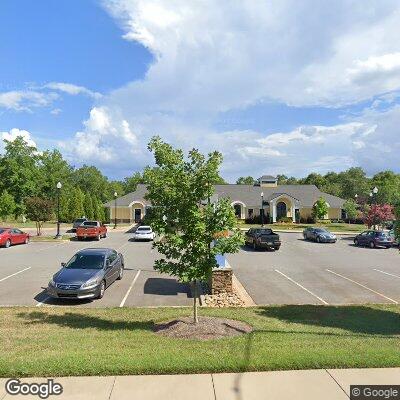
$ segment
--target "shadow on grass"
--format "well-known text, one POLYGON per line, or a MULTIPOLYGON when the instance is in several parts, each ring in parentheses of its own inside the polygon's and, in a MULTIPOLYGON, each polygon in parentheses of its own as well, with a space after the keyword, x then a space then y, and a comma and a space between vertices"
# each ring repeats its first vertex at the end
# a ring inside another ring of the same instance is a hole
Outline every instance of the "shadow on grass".
POLYGON ((66 327, 76 329, 92 329, 94 328, 98 330, 108 331, 129 330, 141 330, 154 331, 154 322, 150 320, 144 321, 132 321, 110 320, 95 316, 91 316, 80 313, 67 312, 61 315, 53 315, 37 311, 38 312, 22 312, 18 313, 18 317, 25 320, 27 324, 47 324, 45 325, 53 324, 62 327, 66 327))
POLYGON ((261 308, 258 313, 264 316, 281 320, 287 322, 322 327, 337 328, 360 334, 381 335, 400 335, 400 314, 392 311, 384 310, 362 305, 346 306, 284 305, 286 306, 273 306, 261 308))

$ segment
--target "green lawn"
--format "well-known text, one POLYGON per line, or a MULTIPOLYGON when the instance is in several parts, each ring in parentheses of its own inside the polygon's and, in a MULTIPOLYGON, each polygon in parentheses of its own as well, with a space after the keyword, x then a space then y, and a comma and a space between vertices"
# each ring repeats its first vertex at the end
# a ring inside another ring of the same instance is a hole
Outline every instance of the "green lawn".
MULTIPOLYGON (((332 232, 361 232, 367 229, 365 225, 357 224, 338 223, 320 224, 300 224, 280 223, 276 223, 271 225, 266 225, 264 226, 269 227, 275 230, 280 230, 278 229, 287 230, 301 231, 308 227, 322 227, 327 229, 332 232)), ((259 227, 262 225, 256 224, 248 224, 240 223, 238 227, 244 228, 259 227)))
POLYGON ((62 240, 71 240, 71 235, 63 235, 59 238, 55 238, 55 236, 53 235, 43 235, 39 236, 34 235, 30 236, 30 241, 33 242, 52 242, 52 241, 56 242, 62 240))
POLYGON ((400 367, 400 306, 379 305, 351 306, 342 307, 309 305, 228 309, 200 309, 202 315, 230 317, 250 323, 255 329, 253 333, 239 337, 207 341, 183 340, 157 336, 152 330, 154 322, 169 320, 179 316, 190 315, 190 308, 165 308, 151 309, 129 308, 92 309, 62 308, 0 308, 0 376, 6 377, 33 376, 46 376, 180 373, 273 370, 319 368, 400 367))

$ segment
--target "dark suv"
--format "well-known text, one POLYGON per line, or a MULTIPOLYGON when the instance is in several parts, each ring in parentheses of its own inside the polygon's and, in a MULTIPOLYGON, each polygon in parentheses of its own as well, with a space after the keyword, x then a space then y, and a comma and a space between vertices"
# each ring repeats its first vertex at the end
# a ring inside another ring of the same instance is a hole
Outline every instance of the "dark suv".
POLYGON ((271 250, 279 250, 281 243, 279 235, 275 233, 269 228, 251 228, 246 232, 245 237, 245 244, 248 246, 252 246, 254 250, 261 248, 271 250))
POLYGON ((388 248, 392 247, 393 243, 392 238, 388 236, 385 232, 381 231, 368 230, 370 231, 365 231, 358 235, 354 239, 354 244, 357 246, 367 246, 371 248, 380 247, 384 247, 388 248))

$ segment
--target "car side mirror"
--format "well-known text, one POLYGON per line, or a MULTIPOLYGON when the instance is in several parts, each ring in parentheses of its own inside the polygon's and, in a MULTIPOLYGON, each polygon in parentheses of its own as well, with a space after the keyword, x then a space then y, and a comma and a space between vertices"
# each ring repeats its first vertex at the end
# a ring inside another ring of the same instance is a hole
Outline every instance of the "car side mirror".
POLYGON ((107 259, 106 262, 106 269, 110 268, 111 264, 110 260, 107 259))
POLYGON ((66 265, 66 263, 65 262, 61 262, 61 267, 65 267, 66 265))

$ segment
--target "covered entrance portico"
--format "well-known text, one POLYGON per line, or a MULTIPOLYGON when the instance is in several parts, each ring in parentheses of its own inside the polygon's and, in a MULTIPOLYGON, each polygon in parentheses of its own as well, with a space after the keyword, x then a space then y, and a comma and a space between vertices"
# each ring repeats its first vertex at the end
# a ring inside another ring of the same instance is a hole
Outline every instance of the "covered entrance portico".
POLYGON ((280 193, 282 194, 278 194, 269 200, 270 208, 270 212, 272 219, 273 224, 283 218, 291 218, 293 223, 297 222, 296 221, 296 210, 298 210, 300 206, 299 200, 294 197, 290 195, 285 193, 280 193))

